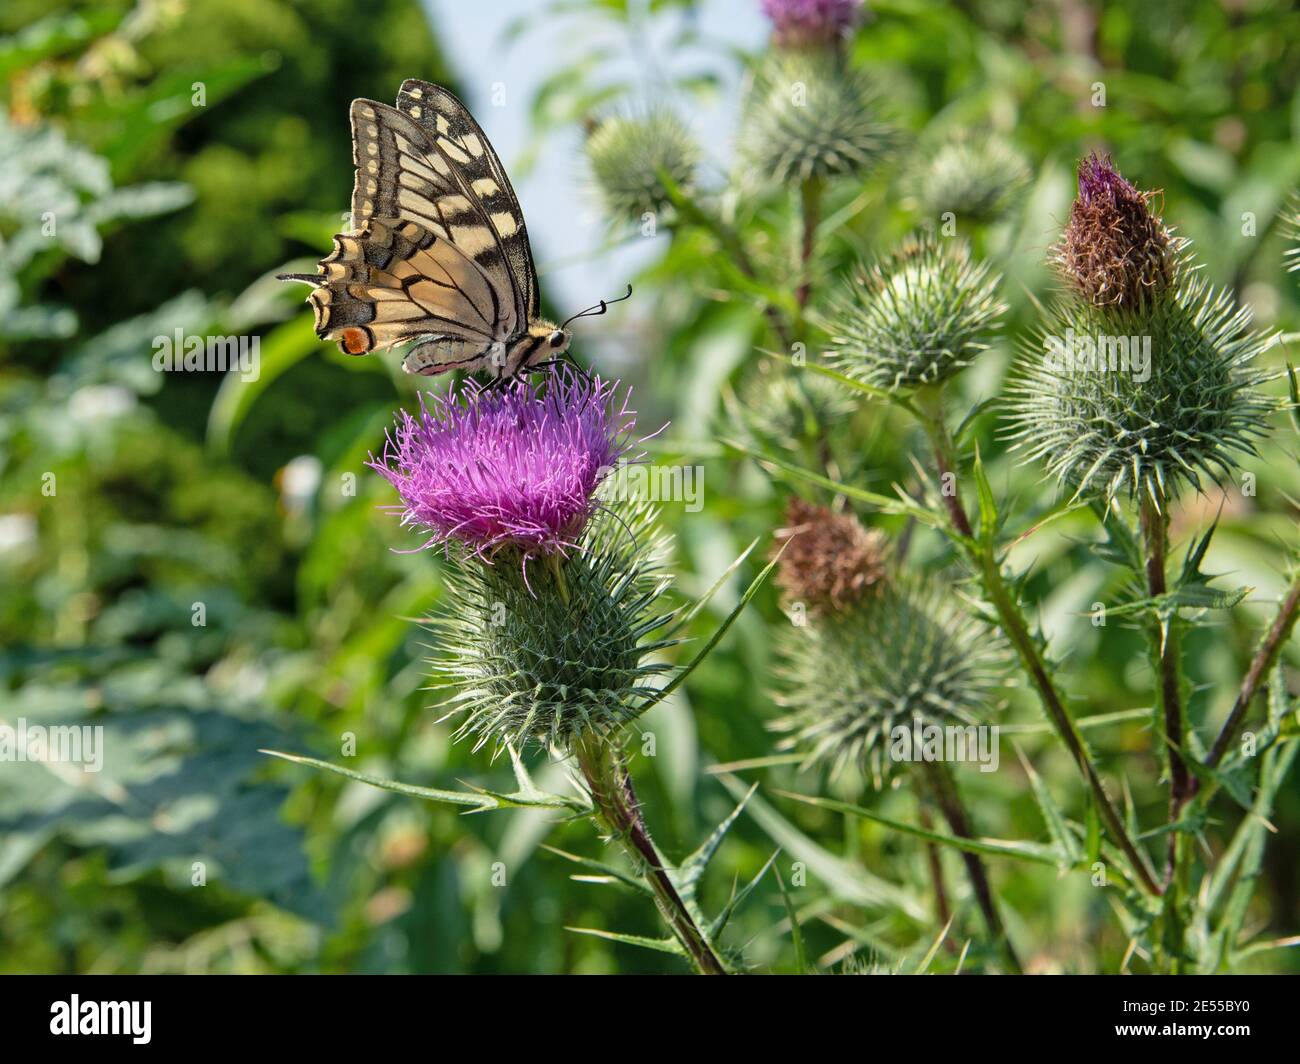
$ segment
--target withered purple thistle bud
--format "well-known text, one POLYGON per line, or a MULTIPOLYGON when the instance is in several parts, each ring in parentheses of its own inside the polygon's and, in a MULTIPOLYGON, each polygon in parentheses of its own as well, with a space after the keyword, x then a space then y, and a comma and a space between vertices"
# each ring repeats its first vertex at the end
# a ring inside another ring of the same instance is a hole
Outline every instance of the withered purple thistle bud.
POLYGON ((852 514, 840 514, 792 496, 786 505, 786 526, 777 533, 777 550, 784 547, 774 580, 789 600, 806 603, 813 610, 844 611, 880 589, 886 580, 887 537, 879 529, 866 529, 852 514))
POLYGON ((1080 161, 1078 176, 1078 193, 1063 234, 1054 250, 1053 261, 1082 296, 1094 306, 1115 306, 1134 310, 1163 295, 1173 283, 1179 243, 1151 207, 1157 193, 1140 191, 1115 169, 1109 157, 1092 155, 1080 161))

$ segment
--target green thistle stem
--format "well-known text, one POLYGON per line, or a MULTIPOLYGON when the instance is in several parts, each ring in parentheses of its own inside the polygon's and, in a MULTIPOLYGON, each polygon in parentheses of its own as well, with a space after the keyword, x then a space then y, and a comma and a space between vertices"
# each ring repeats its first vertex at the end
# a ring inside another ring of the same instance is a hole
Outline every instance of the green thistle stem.
MULTIPOLYGON (((1157 619, 1151 632, 1153 661, 1159 678, 1155 707, 1163 722, 1170 769, 1169 824, 1176 823, 1186 801, 1192 796, 1191 777, 1183 757, 1185 727, 1184 712, 1180 692, 1180 662, 1178 622, 1174 615, 1165 626, 1157 619)), ((1167 500, 1148 493, 1143 495, 1140 507, 1140 524, 1146 551, 1146 574, 1148 595, 1154 599, 1167 595, 1166 562, 1168 551, 1168 529, 1169 521, 1167 500)), ((1165 881, 1166 890, 1174 882, 1180 832, 1170 831, 1165 881)))
MULTIPOLYGON (((996 940, 1011 971, 1016 974, 1023 974, 1023 968, 1010 942, 996 905, 985 867, 978 855, 963 851, 961 855, 977 901, 991 936, 996 940)), ((921 765, 930 791, 954 835, 971 840, 975 836, 949 766, 941 762, 922 761, 921 765)))
POLYGON ((800 283, 796 293, 796 302, 801 312, 808 304, 812 289, 810 273, 815 245, 816 233, 820 218, 823 181, 820 177, 810 177, 801 184, 800 193, 802 228, 802 238, 800 251, 799 268, 800 283))
POLYGON ((660 914, 699 974, 722 975, 728 972, 672 882, 665 865, 650 836, 620 746, 606 737, 590 733, 575 744, 574 754, 591 794, 597 820, 603 829, 618 841, 653 893, 660 914))
MULTIPOLYGON (((1147 860, 1129 836, 1121 818, 1107 794, 1092 758, 1052 679, 1040 647, 1030 631, 1019 602, 1005 581, 992 539, 975 539, 958 490, 944 498, 960 547, 979 576, 985 592, 1024 669, 1035 686, 1047 717, 1072 757, 1093 794, 1100 816, 1111 838, 1127 856, 1143 888, 1156 897, 1163 892, 1147 860)), ((955 472, 955 449, 942 414, 942 395, 938 389, 925 389, 926 394, 917 393, 923 404, 921 420, 934 448, 940 473, 955 472)))
POLYGON ((1207 767, 1214 768, 1221 762, 1239 730, 1248 709, 1264 677, 1268 675, 1300 616, 1300 576, 1297 576, 1282 603, 1273 624, 1262 640, 1244 678, 1233 706, 1212 746, 1206 761, 1207 767))

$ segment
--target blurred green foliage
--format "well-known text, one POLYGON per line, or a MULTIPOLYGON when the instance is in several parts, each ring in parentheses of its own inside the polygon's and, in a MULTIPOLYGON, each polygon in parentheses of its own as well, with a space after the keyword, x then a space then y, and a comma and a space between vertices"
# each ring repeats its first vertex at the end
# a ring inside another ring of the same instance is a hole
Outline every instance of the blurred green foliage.
MULTIPOLYGON (((438 606, 437 557, 397 553, 412 543, 381 510, 390 491, 362 466, 413 385, 393 373, 394 359, 347 360, 315 339, 296 294, 268 277, 291 259, 320 253, 337 227, 351 187, 347 103, 359 96, 389 99, 405 76, 455 84, 418 5, 398 0, 9 2, 0 13, 0 721, 103 724, 113 753, 101 774, 51 772, 49 765, 0 763, 0 971, 677 971, 673 959, 565 932, 566 925, 658 934, 645 899, 571 879, 569 863, 539 847, 601 855, 585 824, 556 824, 541 810, 474 818, 267 760, 258 747, 288 748, 432 787, 462 779, 509 790, 511 771, 451 745, 427 690, 421 627, 413 621, 438 606), (262 377, 250 385, 214 374, 155 374, 149 366, 153 337, 187 333, 258 334, 262 377)), ((851 45, 906 137, 898 158, 862 180, 827 185, 813 296, 862 254, 886 249, 922 220, 908 195, 909 154, 965 128, 989 128, 1018 148, 1035 174, 1004 219, 965 233, 1005 276, 1009 339, 1026 332, 1052 287, 1043 257, 1069 207, 1073 160, 1097 146, 1144 188, 1162 188, 1167 219, 1195 243, 1208 277, 1252 302, 1263 325, 1300 329, 1300 296, 1282 271, 1281 205, 1300 180, 1300 12, 1287 2, 878 3, 851 45)), ((718 437, 753 439, 878 491, 913 479, 914 430, 894 410, 824 401, 837 413, 823 450, 793 407, 787 385, 766 380, 775 343, 761 308, 798 261, 798 203, 791 190, 755 187, 725 156, 708 160, 720 178, 699 191, 724 203, 758 262, 747 284, 699 227, 672 232, 640 280, 632 369, 647 426, 659 413, 676 426, 654 445, 658 459, 705 467, 705 509, 666 506, 680 589, 700 593, 752 537, 779 526, 785 487, 717 444, 718 437)), ((765 785, 722 848, 704 888, 710 909, 778 847, 809 956, 827 966, 856 955, 888 967, 925 952, 937 929, 926 851, 918 841, 772 792, 826 793, 916 822, 917 796, 905 785, 879 793, 802 777, 788 763, 736 770, 765 785)), ((685 855, 732 806, 741 783, 709 766, 766 757, 772 626, 785 623, 769 589, 682 691, 641 720, 657 756, 632 760, 656 841, 669 855, 685 855)), ((1258 494, 1230 493, 1208 567, 1256 590, 1188 639, 1193 721, 1212 736, 1295 549, 1300 473, 1279 417, 1277 439, 1251 465, 1258 494)), ((1139 631, 1090 624, 1089 608, 1122 578, 1083 542, 1094 534, 1085 513, 1022 543, 1011 563, 1029 568, 1027 587, 1078 717, 1150 706, 1150 677, 1139 631)), ((637 55, 635 42, 654 28, 710 54, 713 76, 695 68, 669 72, 684 93, 706 90, 745 57, 693 30, 692 2, 559 4, 580 31, 614 23, 630 33, 624 55, 551 56, 533 125, 543 144, 621 92, 608 63, 637 55)), ((1106 901, 1079 876, 989 859, 1011 931, 1032 970, 1115 971, 1126 954, 1106 901)), ((1279 800, 1249 924, 1267 935, 1295 934, 1300 909, 1300 793, 1293 777, 1279 800)), ((1040 841, 1049 835, 1031 788, 1019 768, 958 774, 981 834, 1040 841)), ((1143 718, 1087 731, 1109 778, 1127 782, 1138 818, 1162 818, 1150 732, 1143 718)), ((1085 815, 1085 797, 1028 692, 1005 690, 1003 720, 1072 817, 1085 815)), ((1029 522, 1054 502, 1038 470, 1017 466, 1000 443, 995 413, 979 414, 972 426, 998 496, 1029 522)), ((773 880, 735 917, 734 942, 746 942, 748 961, 792 970, 785 904, 773 880)), ((1012 353, 1012 339, 960 380, 969 405, 996 394, 1012 353)), ((1174 526, 1183 543, 1221 502, 1189 499, 1174 526)), ((950 560, 940 538, 917 533, 913 559, 940 570, 950 560)), ((1293 952, 1259 954, 1244 967, 1297 970, 1293 952)), ((728 587, 696 623, 700 636, 736 601, 728 587)), ((977 912, 962 906, 955 935, 978 936, 977 912)), ((563 787, 559 766, 535 766, 539 785, 563 787)), ((959 893, 960 866, 950 855, 949 881, 959 893)))

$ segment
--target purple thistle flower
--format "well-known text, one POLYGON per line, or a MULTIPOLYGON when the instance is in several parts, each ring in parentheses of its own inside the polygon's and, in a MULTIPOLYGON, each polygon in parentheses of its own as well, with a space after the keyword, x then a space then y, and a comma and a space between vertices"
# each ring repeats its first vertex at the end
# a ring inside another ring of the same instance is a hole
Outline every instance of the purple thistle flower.
POLYGON ((1081 160, 1078 169, 1078 197, 1085 205, 1091 206, 1097 203, 1112 205, 1121 200, 1137 200, 1142 194, 1115 169, 1109 155, 1102 157, 1093 152, 1089 157, 1081 160))
POLYGON ((784 46, 806 46, 830 43, 848 34, 859 21, 863 5, 862 0, 763 0, 762 11, 774 23, 774 36, 777 43, 784 46))
POLYGON ((1140 191, 1117 171, 1109 158, 1092 155, 1080 161, 1078 172, 1078 192, 1062 237, 1053 250, 1053 260, 1080 294, 1093 306, 1114 306, 1130 310, 1150 305, 1163 298, 1173 285, 1182 242, 1172 235, 1152 206, 1158 194, 1140 191))
POLYGON ((586 378, 564 367, 549 375, 544 390, 522 381, 491 391, 473 381, 421 403, 418 418, 402 410, 395 431, 388 434, 382 459, 367 462, 399 491, 401 524, 430 534, 424 548, 458 542, 483 559, 505 546, 517 547, 524 558, 565 552, 574 546, 594 507, 593 496, 603 476, 628 450, 636 414, 627 408, 630 390, 617 399, 617 384, 586 378))

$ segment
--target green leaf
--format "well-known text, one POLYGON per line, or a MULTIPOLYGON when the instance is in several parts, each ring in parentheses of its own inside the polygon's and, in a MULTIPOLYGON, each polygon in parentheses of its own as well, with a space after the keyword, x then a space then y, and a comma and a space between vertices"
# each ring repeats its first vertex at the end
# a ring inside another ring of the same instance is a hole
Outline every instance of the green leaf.
POLYGON ((736 441, 726 438, 720 438, 719 443, 726 447, 766 465, 770 465, 800 481, 815 484, 835 493, 873 506, 887 513, 911 516, 924 523, 939 528, 944 523, 928 510, 902 499, 871 492, 842 483, 805 469, 775 456, 754 450, 736 441))
POLYGON ((671 681, 658 691, 652 700, 644 708, 648 709, 661 702, 685 682, 686 678, 701 664, 726 633, 730 627, 756 594, 777 563, 775 557, 753 580, 733 609, 697 654, 687 665, 677 672, 671 681))
POLYGON ((780 851, 776 850, 768 859, 756 875, 738 892, 734 890, 728 902, 716 918, 710 922, 706 934, 709 941, 715 941, 725 928, 731 916, 745 901, 772 867, 780 851))
POLYGON ((959 851, 992 856, 1019 858, 1033 863, 1059 865, 1064 863, 1064 855, 1056 848, 1025 841, 982 838, 964 838, 932 831, 884 816, 866 808, 837 800, 782 791, 775 791, 781 796, 876 823, 935 844, 948 846, 959 851))
POLYGON ((683 957, 687 956, 682 946, 673 938, 659 939, 607 931, 597 929, 566 926, 565 930, 579 934, 587 935, 610 941, 683 957))
POLYGON ((694 899, 697 885, 707 866, 728 832, 739 817, 759 786, 755 783, 726 818, 717 826, 695 852, 685 859, 674 872, 673 877, 677 889, 687 898, 694 899))
POLYGON ((1062 856, 1061 868, 1077 866, 1083 859, 1084 853, 1065 817, 1055 802, 1043 781, 1018 745, 1012 744, 1030 782, 1032 791, 1050 834, 1062 856))
POLYGON ((713 597, 725 584, 749 556, 760 542, 760 538, 755 538, 745 549, 724 571, 707 591, 691 606, 682 614, 680 620, 674 625, 674 630, 679 630, 689 624, 703 609, 713 597))
POLYGON ((589 813, 590 807, 579 798, 537 792, 532 794, 525 793, 503 794, 486 790, 467 792, 451 791, 412 785, 351 770, 317 759, 263 748, 259 752, 291 762, 330 772, 354 781, 420 799, 469 807, 471 811, 488 811, 507 808, 549 808, 564 809, 579 813, 589 813))
POLYGON ((792 947, 794 951, 796 972, 801 975, 809 973, 809 967, 803 935, 796 910, 791 897, 778 870, 774 874, 784 903, 791 930, 792 947))
POLYGON ((977 486, 980 516, 979 538, 984 543, 989 544, 993 543, 998 523, 997 509, 990 483, 980 455, 978 444, 975 449, 973 468, 977 486))
POLYGON ((209 412, 207 435, 209 444, 220 454, 229 454, 235 433, 253 406, 276 379, 306 357, 319 350, 321 345, 308 316, 300 314, 272 331, 260 345, 260 371, 255 379, 246 380, 237 372, 226 373, 209 412))
MULTIPOLYGON (((921 924, 929 918, 928 910, 920 899, 897 885, 884 880, 862 868, 831 854, 787 821, 760 797, 756 795, 747 803, 746 812, 787 854, 805 864, 810 873, 824 883, 830 892, 843 900, 877 909, 892 907, 901 911, 911 919, 921 924)), ((735 777, 721 776, 721 782, 738 798, 746 792, 744 785, 735 777)))
POLYGON ((629 888, 648 897, 654 897, 654 892, 643 880, 622 869, 610 864, 565 851, 552 846, 543 844, 542 849, 575 863, 592 870, 598 875, 585 877, 575 875, 570 877, 576 881, 601 882, 616 881, 629 888))

